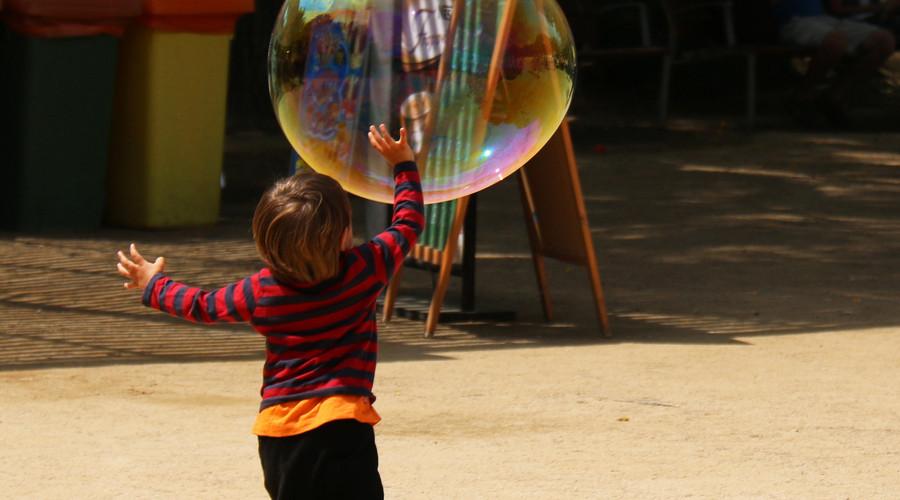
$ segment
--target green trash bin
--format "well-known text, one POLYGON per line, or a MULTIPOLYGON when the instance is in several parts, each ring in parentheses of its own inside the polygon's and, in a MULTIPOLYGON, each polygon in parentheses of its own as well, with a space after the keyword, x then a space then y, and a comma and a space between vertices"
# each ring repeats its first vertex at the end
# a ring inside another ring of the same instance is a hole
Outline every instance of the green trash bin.
POLYGON ((14 0, 5 2, 5 29, 2 53, 3 94, 0 98, 0 112, 6 130, 1 158, 3 177, 0 190, 4 214, 0 223, 6 230, 32 231, 65 229, 86 230, 97 228, 103 217, 108 149, 116 72, 118 41, 127 19, 140 14, 140 0, 72 0, 68 2, 49 0, 14 0))

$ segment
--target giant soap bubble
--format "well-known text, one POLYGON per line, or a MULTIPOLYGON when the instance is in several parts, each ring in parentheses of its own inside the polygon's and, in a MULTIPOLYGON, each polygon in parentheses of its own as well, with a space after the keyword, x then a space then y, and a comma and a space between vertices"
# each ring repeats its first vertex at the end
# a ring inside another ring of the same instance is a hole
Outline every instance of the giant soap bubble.
POLYGON ((286 0, 272 35, 269 73, 270 91, 278 119, 290 143, 310 166, 337 179, 349 192, 374 200, 391 203, 393 191, 392 169, 368 146, 368 124, 385 122, 394 131, 405 125, 421 169, 426 203, 436 203, 475 193, 509 176, 541 149, 563 120, 575 87, 575 51, 568 23, 555 0, 286 0))

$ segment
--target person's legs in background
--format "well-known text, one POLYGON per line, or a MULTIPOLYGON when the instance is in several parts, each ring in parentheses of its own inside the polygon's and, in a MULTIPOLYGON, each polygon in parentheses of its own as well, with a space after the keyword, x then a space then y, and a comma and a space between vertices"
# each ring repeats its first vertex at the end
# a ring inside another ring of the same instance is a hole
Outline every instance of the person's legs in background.
POLYGON ((834 83, 822 98, 822 110, 831 123, 838 126, 849 126, 849 118, 847 110, 847 104, 859 87, 860 83, 876 74, 895 50, 895 40, 893 35, 888 31, 866 23, 844 20, 837 29, 846 34, 848 53, 854 56, 846 70, 839 72, 834 83))
POLYGON ((817 49, 810 62, 807 72, 797 90, 792 103, 798 116, 804 123, 809 124, 811 112, 822 112, 832 125, 846 127, 850 125, 846 104, 861 81, 872 76, 895 51, 895 39, 891 33, 871 24, 848 20, 842 20, 828 16, 818 16, 803 18, 796 18, 783 27, 781 34, 785 42, 817 49), (834 83, 821 92, 833 70, 836 74, 834 83), (854 57, 846 68, 839 67, 847 54, 854 57))
POLYGON ((790 106, 796 119, 806 126, 812 125, 819 110, 818 99, 820 88, 824 86, 829 76, 839 65, 848 51, 849 41, 847 34, 837 28, 840 22, 836 19, 828 16, 794 18, 780 30, 782 42, 798 46, 816 48, 815 52, 811 58, 806 72, 791 98, 790 106))

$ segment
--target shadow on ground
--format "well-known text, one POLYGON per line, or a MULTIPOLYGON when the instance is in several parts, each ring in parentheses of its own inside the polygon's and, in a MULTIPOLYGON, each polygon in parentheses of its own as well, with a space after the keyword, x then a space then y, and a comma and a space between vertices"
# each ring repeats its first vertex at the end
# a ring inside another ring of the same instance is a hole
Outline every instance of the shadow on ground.
MULTIPOLYGON (((508 180, 480 194, 479 207, 477 307, 515 311, 517 322, 442 325, 433 340, 422 338, 422 324, 399 319, 381 327, 382 362, 449 357, 462 350, 584 345, 620 342, 751 345, 753 336, 839 332, 900 325, 900 308, 894 307, 900 292, 900 145, 897 134, 815 134, 787 131, 747 134, 711 127, 685 128, 645 135, 638 128, 625 132, 573 123, 585 197, 615 336, 611 339, 600 338, 586 274, 574 265, 550 262, 549 272, 557 321, 543 322, 516 185, 508 180)), ((226 284, 256 270, 257 262, 248 227, 253 202, 233 192, 226 200, 221 223, 213 227, 157 232, 107 229, 91 234, 0 234, 0 370, 127 363, 200 362, 263 358, 263 341, 245 325, 206 326, 191 325, 142 308, 136 294, 123 291, 114 269, 114 251, 136 240, 149 255, 166 254, 171 272, 178 279, 208 287, 226 284)), ((229 164, 237 179, 257 171, 250 159, 255 146, 268 151, 273 139, 244 136, 228 149, 243 156, 229 164)), ((424 299, 430 294, 431 276, 412 270, 404 275, 403 294, 424 299)), ((450 292, 450 302, 459 291, 455 283, 450 292)))

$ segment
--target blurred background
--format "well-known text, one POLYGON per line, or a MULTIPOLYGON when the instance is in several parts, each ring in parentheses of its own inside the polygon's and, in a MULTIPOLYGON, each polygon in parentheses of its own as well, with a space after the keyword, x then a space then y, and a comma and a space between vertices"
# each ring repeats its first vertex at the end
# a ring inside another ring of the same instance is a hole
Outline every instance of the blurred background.
MULTIPOLYGON (((784 41, 770 0, 562 0, 579 52, 578 81, 568 117, 589 222, 616 338, 717 343, 720 323, 759 333, 893 325, 900 321, 895 304, 900 284, 900 185, 894 173, 900 164, 899 61, 896 53, 857 81, 842 118, 814 97, 859 60, 848 56, 813 87, 808 82, 810 62, 821 50, 784 41)), ((275 0, 2 0, 0 30, 0 271, 0 300, 9 366, 44 362, 44 357, 119 359, 121 334, 132 330, 132 320, 151 321, 132 295, 122 294, 111 263, 114 250, 137 240, 151 255, 166 254, 178 276, 204 287, 220 286, 259 267, 248 224, 260 192, 292 168, 292 152, 274 117, 266 83, 269 35, 281 5, 275 0), (46 350, 32 356, 31 342, 48 342, 46 350)), ((593 336, 597 325, 584 268, 564 262, 548 264, 559 321, 544 324, 517 182, 503 181, 478 195, 478 228, 468 240, 478 271, 478 286, 453 279, 447 305, 474 288, 478 309, 517 313, 515 326, 495 321, 465 328, 484 341, 494 335, 557 336, 563 328, 593 336)), ((403 294, 428 301, 435 283, 432 273, 405 273, 403 294)), ((384 210, 373 216, 361 199, 354 199, 354 225, 359 239, 384 222, 384 210)), ((155 344, 129 348, 127 356, 154 357, 155 344)), ((242 351, 245 345, 210 348, 226 357, 242 351)), ((403 334, 419 338, 418 325, 403 334)), ((195 348, 184 355, 202 357, 195 348)))
MULTIPOLYGON (((291 154, 274 117, 267 87, 267 51, 271 29, 282 3, 277 0, 123 0, 7 0, 2 3, 2 105, 3 227, 9 231, 91 230, 102 225, 161 228, 211 225, 234 205, 252 201, 275 178, 288 172, 291 154)), ((780 39, 778 23, 770 0, 561 0, 579 49, 579 82, 569 115, 577 149, 599 151, 617 142, 676 141, 684 130, 743 133, 778 130, 878 132, 898 129, 900 62, 895 56, 857 85, 852 96, 852 121, 791 105, 817 48, 795 46, 780 39)))
MULTIPOLYGON (((865 56, 862 49, 840 58, 821 80, 810 82, 811 66, 826 50, 814 44, 800 45, 782 37, 778 5, 814 5, 840 23, 835 1, 799 0, 561 0, 560 5, 570 21, 579 56, 577 86, 568 116, 589 220, 602 267, 611 266, 612 286, 639 286, 615 281, 616 276, 635 276, 638 254, 665 260, 660 245, 672 245, 673 253, 697 243, 664 236, 693 237, 683 227, 693 214, 700 219, 699 246, 743 250, 764 232, 781 251, 773 257, 781 266, 791 263, 782 256, 808 244, 792 224, 767 233, 771 220, 791 220, 842 209, 864 213, 895 213, 893 167, 899 164, 896 133, 900 127, 900 60, 894 52, 892 26, 880 29, 893 42, 877 68, 860 74, 840 110, 821 97, 865 56), (728 210, 741 214, 707 221, 706 215, 728 210), (744 228, 731 239, 727 230, 736 220, 744 228), (709 233, 728 241, 706 240, 709 233)), ((50 236, 35 244, 52 247, 65 242, 58 237, 95 238, 94 247, 118 240, 204 241, 211 249, 222 236, 249 243, 249 220, 258 197, 274 179, 287 175, 296 162, 275 118, 267 87, 269 37, 282 3, 277 0, 6 0, 0 3, 0 142, 0 230, 11 253, 31 235, 50 236)), ((522 216, 515 183, 503 182, 480 195, 478 242, 472 220, 467 276, 474 276, 475 251, 481 270, 528 256, 524 227, 507 223, 522 216)), ((382 227, 389 213, 353 198, 356 236, 366 238, 382 227)), ((485 300, 515 311, 520 297, 488 279, 478 287, 485 300)), ((846 233, 883 243, 886 230, 870 232, 857 228, 846 233)), ((426 298, 435 281, 433 274, 411 285, 426 298)), ((248 270, 258 265, 250 245, 239 264, 248 270)), ((810 219, 834 229, 834 220, 822 215, 810 219)), ((527 284, 533 279, 527 266, 516 269, 527 284)), ((670 271, 646 280, 658 284, 670 271)), ((881 243, 865 250, 883 254, 881 243)), ((864 2, 874 10, 889 4, 864 2)))

